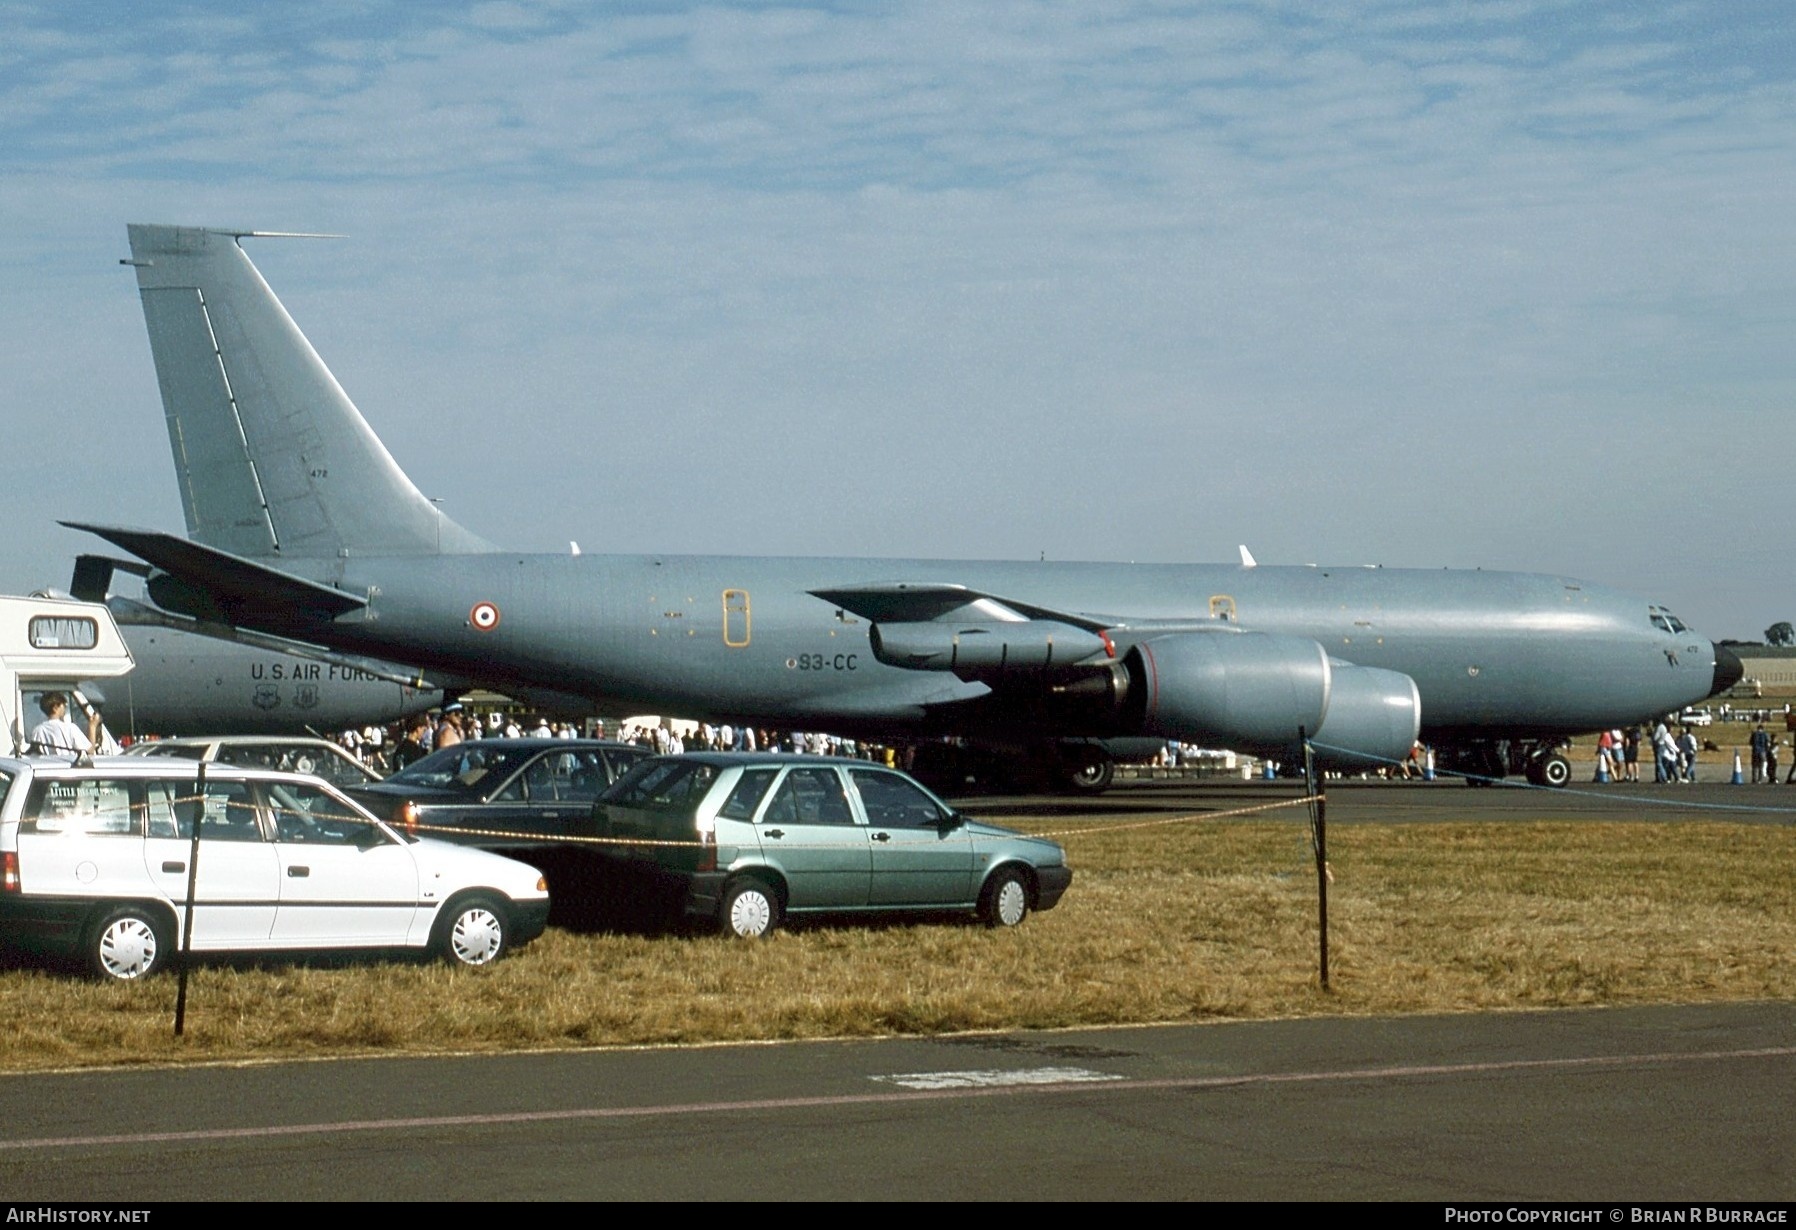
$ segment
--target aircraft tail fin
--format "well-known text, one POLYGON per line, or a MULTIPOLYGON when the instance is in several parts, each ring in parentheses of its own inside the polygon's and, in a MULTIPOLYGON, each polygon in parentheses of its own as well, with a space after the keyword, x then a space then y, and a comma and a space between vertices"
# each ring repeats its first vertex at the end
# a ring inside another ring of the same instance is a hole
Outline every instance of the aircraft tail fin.
POLYGON ((190 538, 233 555, 255 558, 456 554, 491 548, 441 512, 407 478, 240 247, 254 232, 132 224, 128 233, 190 538))

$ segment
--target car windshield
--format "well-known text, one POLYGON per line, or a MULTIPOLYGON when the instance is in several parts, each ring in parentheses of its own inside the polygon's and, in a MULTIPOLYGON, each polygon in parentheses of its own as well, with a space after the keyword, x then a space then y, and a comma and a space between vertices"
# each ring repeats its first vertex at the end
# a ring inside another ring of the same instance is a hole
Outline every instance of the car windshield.
POLYGON ((422 758, 386 780, 397 785, 444 789, 472 797, 489 793, 538 752, 541 748, 521 749, 508 745, 505 741, 482 740, 455 745, 422 758))
POLYGON ((650 811, 681 811, 702 800, 720 771, 714 765, 693 761, 671 759, 649 761, 635 767, 600 796, 599 802, 650 811))

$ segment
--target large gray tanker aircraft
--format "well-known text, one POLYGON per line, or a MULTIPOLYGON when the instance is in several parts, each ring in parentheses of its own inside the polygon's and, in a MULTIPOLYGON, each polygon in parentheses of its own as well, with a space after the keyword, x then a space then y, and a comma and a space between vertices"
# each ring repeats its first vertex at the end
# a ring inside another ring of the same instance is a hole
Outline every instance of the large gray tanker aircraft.
POLYGON ((1285 758, 1309 738, 1327 763, 1400 760, 1419 735, 1457 764, 1497 776, 1509 769, 1561 784, 1571 768, 1553 749, 1566 735, 1649 719, 1710 695, 1738 679, 1739 662, 1661 607, 1608 588, 1554 575, 1261 565, 1219 566, 513 553, 496 548, 445 516, 402 472, 240 247, 253 232, 133 224, 129 236, 189 534, 79 524, 150 565, 146 592, 165 611, 509 687, 544 687, 655 712, 938 745, 940 739, 1028 754, 1044 769, 1087 789, 1107 785, 1118 740, 1173 739, 1285 758))

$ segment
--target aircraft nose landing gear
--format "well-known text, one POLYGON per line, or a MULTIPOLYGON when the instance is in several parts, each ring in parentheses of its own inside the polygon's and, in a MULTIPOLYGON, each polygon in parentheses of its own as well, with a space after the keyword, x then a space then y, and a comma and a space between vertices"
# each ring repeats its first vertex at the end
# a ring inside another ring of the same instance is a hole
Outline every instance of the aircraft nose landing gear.
POLYGON ((1572 763, 1562 754, 1556 751, 1545 751, 1532 756, 1527 764, 1526 773, 1527 780, 1532 784, 1554 788, 1563 788, 1569 784, 1572 774, 1572 763))

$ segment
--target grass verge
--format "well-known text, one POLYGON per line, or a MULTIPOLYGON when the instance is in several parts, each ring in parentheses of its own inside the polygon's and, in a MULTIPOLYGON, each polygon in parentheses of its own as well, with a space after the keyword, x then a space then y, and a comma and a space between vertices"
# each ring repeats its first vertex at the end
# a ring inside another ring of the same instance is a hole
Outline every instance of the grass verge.
POLYGON ((0 1070, 373 1053, 389 1054, 839 1036, 1337 1014, 1388 1014, 1583 1005, 1790 998, 1796 991, 1796 886, 1789 875, 1796 829, 1728 824, 1549 823, 1358 825, 1332 833, 1332 991, 1317 987, 1314 875, 1302 822, 1282 818, 1076 834, 1063 838, 1078 875, 1060 907, 1005 933, 963 923, 804 926, 754 944, 708 937, 551 933, 489 970, 390 961, 204 967, 191 977, 187 1037, 172 1038, 173 977, 134 987, 107 986, 29 967, 0 971, 9 1024, 0 1070))

